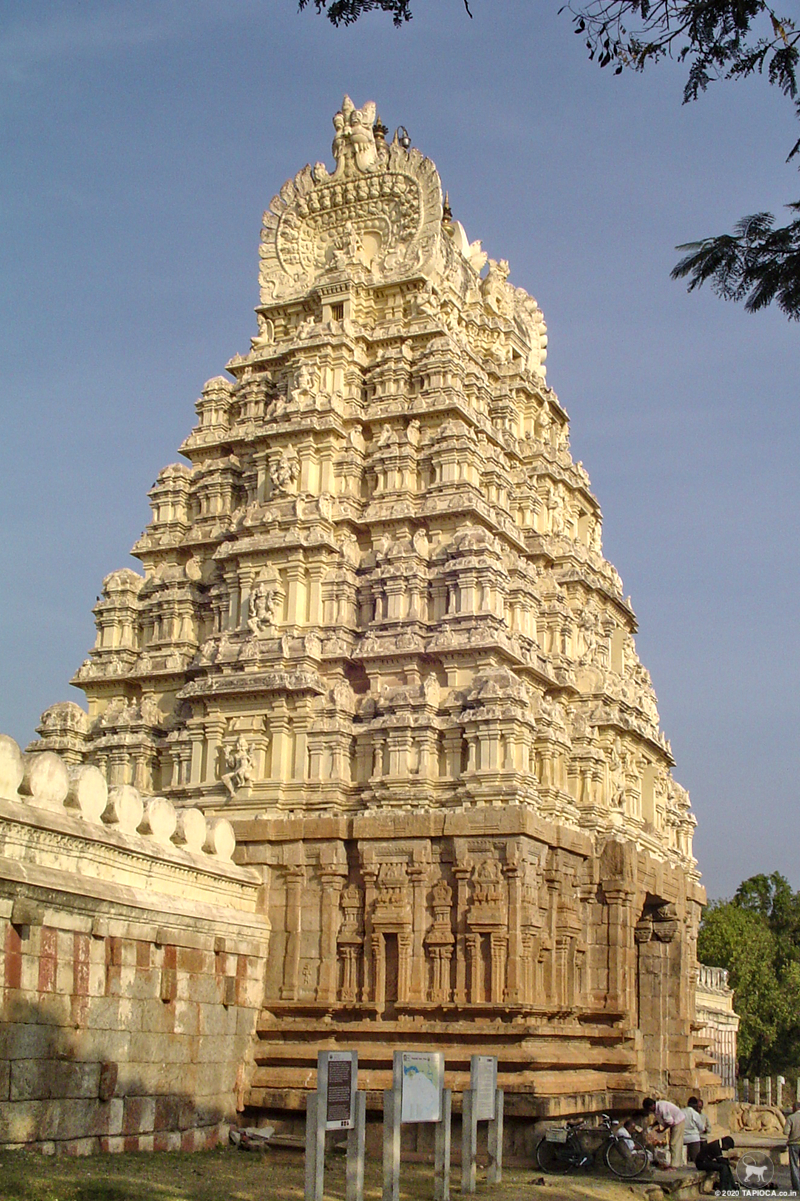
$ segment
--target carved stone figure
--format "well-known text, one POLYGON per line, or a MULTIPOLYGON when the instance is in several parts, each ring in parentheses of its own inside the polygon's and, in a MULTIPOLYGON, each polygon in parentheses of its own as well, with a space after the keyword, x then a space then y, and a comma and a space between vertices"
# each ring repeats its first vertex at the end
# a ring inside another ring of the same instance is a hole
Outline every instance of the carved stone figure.
POLYGON ((265 581, 259 581, 253 588, 249 597, 247 627, 254 636, 261 635, 273 629, 275 624, 275 611, 278 601, 278 590, 270 585, 265 581))
POLYGON ((229 770, 221 776, 221 780, 232 800, 238 791, 250 785, 253 776, 254 764, 251 745, 243 735, 239 735, 233 747, 228 749, 225 754, 225 762, 229 770))
POLYGON ((481 291, 486 307, 498 315, 509 316, 511 311, 511 304, 510 289, 507 283, 509 272, 509 263, 504 260, 497 261, 490 258, 488 272, 481 285, 481 291))
POLYGON ((298 458, 291 449, 281 453, 280 457, 273 460, 270 466, 270 478, 274 492, 279 495, 288 493, 298 478, 300 470, 300 466, 298 458))
POLYGON ((333 144, 333 153, 337 163, 337 173, 349 174, 355 169, 362 172, 370 172, 376 170, 380 164, 376 147, 373 127, 375 123, 376 107, 374 102, 369 102, 357 110, 349 96, 345 96, 340 110, 333 118, 335 133, 333 144))

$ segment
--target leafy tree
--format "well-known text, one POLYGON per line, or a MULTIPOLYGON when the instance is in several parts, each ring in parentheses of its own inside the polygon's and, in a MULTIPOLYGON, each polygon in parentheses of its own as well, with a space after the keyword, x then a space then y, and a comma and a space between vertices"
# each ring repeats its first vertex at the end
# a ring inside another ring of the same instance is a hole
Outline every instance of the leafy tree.
MULTIPOLYGON (((683 102, 694 100, 715 80, 734 80, 762 74, 794 102, 800 118, 797 75, 800 58, 800 30, 789 16, 782 16, 767 0, 567 0, 560 10, 570 12, 575 32, 584 39, 590 58, 604 68, 612 64, 617 75, 627 68, 637 71, 668 56, 688 66, 683 102)), ((777 225, 772 214, 764 211, 741 219, 731 233, 709 237, 677 247, 687 252, 672 271, 672 279, 687 279, 689 292, 707 282, 724 299, 745 302, 746 311, 755 312, 775 302, 790 319, 800 319, 800 201, 786 205, 794 216, 786 225, 777 225)), ((333 25, 352 24, 368 11, 381 10, 391 14, 397 27, 413 18, 409 0, 313 0, 318 12, 324 12, 333 25)), ((800 138, 788 155, 787 161, 800 152, 800 138)), ((312 0, 299 0, 301 10, 312 0)), ((471 17, 468 0, 463 1, 471 17)))
POLYGON ((711 903, 705 913, 698 941, 698 956, 703 963, 728 969, 736 1010, 741 1018, 739 1034, 739 1070, 745 1077, 800 1068, 800 1013, 796 1002, 800 991, 800 893, 794 893, 786 879, 779 873, 752 876, 741 884, 732 900, 711 903))

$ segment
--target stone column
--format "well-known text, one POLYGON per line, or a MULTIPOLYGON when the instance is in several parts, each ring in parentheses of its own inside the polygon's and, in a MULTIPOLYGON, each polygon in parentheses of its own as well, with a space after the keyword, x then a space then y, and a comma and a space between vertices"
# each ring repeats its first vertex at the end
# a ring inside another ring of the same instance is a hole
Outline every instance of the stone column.
POLYGON ((467 966, 466 923, 468 884, 471 869, 469 865, 454 865, 453 872, 457 885, 456 908, 456 980, 454 1001, 459 1004, 465 1004, 467 1000, 467 966))
POLYGON ((425 968, 426 963, 423 939, 425 934, 425 888, 429 865, 425 862, 411 861, 407 869, 412 888, 412 938, 410 984, 408 997, 409 1001, 426 1001, 426 992, 425 968))
POLYGON ((190 760, 190 783, 194 786, 199 785, 203 779, 204 730, 201 726, 192 725, 189 731, 191 745, 190 760))
POLYGON ((289 625, 303 624, 305 617, 305 571, 302 563, 294 562, 287 567, 287 621, 289 625))
POLYGON ((466 938, 467 961, 469 973, 469 1001, 474 1004, 485 999, 481 994, 481 969, 482 963, 480 934, 474 933, 469 933, 466 938))
POLYGON ((375 864, 365 864, 362 858, 362 872, 365 883, 365 898, 364 921, 365 929, 364 948, 363 992, 362 1001, 366 1003, 377 1001, 377 954, 376 945, 373 937, 372 916, 375 899, 375 884, 378 870, 375 864))
POLYGON ((317 1001, 330 1002, 336 1000, 337 968, 337 939, 340 921, 340 898, 346 875, 346 868, 335 866, 322 868, 320 875, 322 890, 320 950, 320 969, 317 1001))
POLYGON ((309 579, 308 620, 310 625, 317 626, 322 623, 322 612, 321 583, 324 567, 320 564, 314 564, 309 569, 309 579))
POLYGON ((305 871, 301 864, 292 864, 286 868, 286 921, 287 937, 284 964, 283 984, 280 995, 282 1000, 297 1000, 300 950, 300 938, 302 926, 302 898, 305 881, 305 871))
POLYGON ((607 1004, 610 1009, 630 1016, 633 1012, 633 1001, 631 990, 630 954, 633 934, 633 925, 631 913, 632 892, 624 888, 603 887, 608 904, 608 981, 607 1004))
POLYGON ((521 913, 521 869, 516 861, 506 863, 504 870, 508 884, 508 955, 506 987, 503 999, 510 1003, 519 1003, 522 999, 522 982, 521 978, 522 962, 521 913))
POLYGON ((508 936, 498 933, 491 933, 491 1000, 493 1004, 499 1004, 504 1000, 505 984, 505 973, 508 943, 508 936))
POLYGON ((381 1007, 385 1004, 386 976, 385 944, 382 933, 374 930, 370 937, 372 977, 374 982, 372 998, 377 1006, 381 1007))
POLYGON ((216 713, 207 718, 205 724, 205 734, 207 742, 207 750, 205 768, 205 782, 210 783, 216 782, 217 777, 216 772, 218 761, 219 749, 222 744, 225 728, 225 723, 220 714, 216 713))
POLYGON ((411 931, 405 930, 398 933, 398 1002, 407 1003, 410 998, 410 987, 412 952, 413 936, 411 931))

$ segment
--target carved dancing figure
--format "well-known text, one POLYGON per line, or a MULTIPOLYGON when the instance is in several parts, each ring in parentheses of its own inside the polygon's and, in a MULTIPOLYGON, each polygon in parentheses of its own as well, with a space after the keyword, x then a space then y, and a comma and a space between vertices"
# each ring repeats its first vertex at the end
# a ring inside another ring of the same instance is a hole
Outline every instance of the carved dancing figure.
POLYGON ((247 625, 252 635, 258 636, 275 625, 275 608, 277 601, 277 591, 262 580, 257 583, 253 589, 248 600, 248 614, 247 625))
POLYGON ((232 800, 238 791, 251 783, 254 769, 254 762, 251 747, 244 735, 239 735, 233 747, 226 751, 225 756, 226 765, 230 770, 222 775, 221 780, 232 800))
POLYGON ((292 452, 283 452, 280 458, 274 461, 270 467, 270 478, 275 494, 287 494, 298 477, 300 468, 297 458, 292 452))

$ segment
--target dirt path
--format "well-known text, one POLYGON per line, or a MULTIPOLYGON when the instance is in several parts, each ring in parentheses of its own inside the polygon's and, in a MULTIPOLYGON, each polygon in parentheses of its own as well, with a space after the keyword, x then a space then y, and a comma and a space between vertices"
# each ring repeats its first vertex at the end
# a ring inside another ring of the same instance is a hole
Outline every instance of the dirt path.
MULTIPOLYGON (((256 1155, 227 1149, 198 1154, 136 1154, 92 1157, 88 1159, 48 1158, 28 1152, 4 1152, 0 1157, 0 1201, 303 1201, 303 1159, 299 1153, 274 1151, 256 1155)), ((489 1189, 480 1173, 475 1201, 629 1201, 645 1196, 642 1182, 631 1184, 577 1175, 570 1178, 545 1178, 534 1168, 513 1168, 505 1170, 502 1184, 489 1189)), ((401 1178, 401 1201, 429 1201, 433 1193, 432 1167, 404 1163, 401 1178)), ((337 1157, 326 1168, 325 1201, 344 1201, 344 1162, 337 1157)), ((381 1201, 381 1164, 369 1161, 366 1172, 365 1201, 381 1201)), ((460 1197, 458 1168, 451 1178, 451 1193, 455 1200, 460 1197)))

